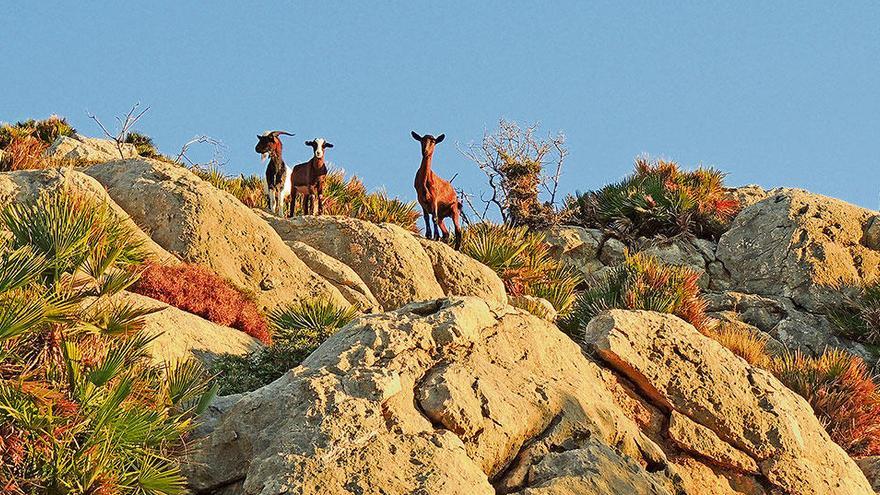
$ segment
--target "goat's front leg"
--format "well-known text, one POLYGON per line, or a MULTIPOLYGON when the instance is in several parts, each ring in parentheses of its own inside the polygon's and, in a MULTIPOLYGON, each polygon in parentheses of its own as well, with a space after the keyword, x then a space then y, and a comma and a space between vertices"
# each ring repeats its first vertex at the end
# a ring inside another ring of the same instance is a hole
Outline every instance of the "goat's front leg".
POLYGON ((274 189, 269 189, 267 194, 268 210, 270 213, 275 214, 275 193, 274 189))
POLYGON ((316 195, 317 201, 317 213, 319 216, 323 214, 323 196, 322 192, 318 192, 316 195))
POLYGON ((295 188, 291 192, 291 201, 289 215, 291 218, 295 216, 296 200, 297 193, 295 188))

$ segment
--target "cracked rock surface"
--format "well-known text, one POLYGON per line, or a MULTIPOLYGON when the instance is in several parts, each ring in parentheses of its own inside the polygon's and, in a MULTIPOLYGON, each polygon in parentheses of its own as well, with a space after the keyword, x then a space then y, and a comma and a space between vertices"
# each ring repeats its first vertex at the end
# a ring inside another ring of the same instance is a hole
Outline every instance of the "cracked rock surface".
POLYGON ((558 477, 565 486, 651 486, 651 493, 675 493, 676 476, 667 465, 665 453, 626 416, 604 384, 599 366, 583 356, 581 348, 549 323, 518 310, 472 298, 454 298, 409 305, 397 311, 363 317, 340 331, 295 369, 271 384, 243 397, 220 418, 212 432, 201 441, 187 468, 192 488, 201 493, 300 494, 395 493, 508 493, 533 489, 524 493, 570 493, 550 490, 558 477), (586 471, 575 476, 572 466, 593 459, 616 466, 619 481, 599 481, 586 471))

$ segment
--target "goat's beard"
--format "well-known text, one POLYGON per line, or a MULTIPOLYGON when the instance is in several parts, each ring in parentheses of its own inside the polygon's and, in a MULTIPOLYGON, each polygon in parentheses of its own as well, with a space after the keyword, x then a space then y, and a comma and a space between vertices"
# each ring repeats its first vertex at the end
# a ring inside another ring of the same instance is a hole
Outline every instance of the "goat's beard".
POLYGON ((265 161, 267 157, 268 153, 264 153, 266 152, 262 153, 261 154, 261 161, 265 161))

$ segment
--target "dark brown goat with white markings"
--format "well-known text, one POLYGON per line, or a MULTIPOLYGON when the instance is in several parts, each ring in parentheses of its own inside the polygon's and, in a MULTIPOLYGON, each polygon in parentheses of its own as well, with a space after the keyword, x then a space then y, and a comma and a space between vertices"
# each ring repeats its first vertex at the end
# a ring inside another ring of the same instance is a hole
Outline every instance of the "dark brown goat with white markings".
POLYGON ((303 195, 303 214, 314 214, 315 204, 317 201, 317 214, 321 215, 323 211, 323 190, 325 178, 327 174, 327 168, 324 161, 325 150, 334 146, 322 138, 318 138, 304 143, 313 148, 313 156, 309 161, 295 166, 292 172, 292 186, 290 216, 293 216, 296 204, 296 197, 298 193, 303 195))

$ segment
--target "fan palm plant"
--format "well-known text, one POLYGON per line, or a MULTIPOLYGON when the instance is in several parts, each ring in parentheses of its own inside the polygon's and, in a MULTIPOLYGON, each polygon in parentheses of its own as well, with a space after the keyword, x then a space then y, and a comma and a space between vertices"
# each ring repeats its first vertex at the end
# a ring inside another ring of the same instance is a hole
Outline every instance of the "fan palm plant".
POLYGON ((502 279, 508 292, 513 295, 531 295, 547 299, 561 315, 566 313, 573 303, 577 287, 583 282, 582 276, 575 270, 563 265, 551 256, 549 246, 545 241, 544 234, 533 231, 524 226, 499 225, 487 223, 481 223, 470 226, 464 231, 462 243, 462 252, 493 269, 502 279))
POLYGON ((144 258, 142 246, 106 205, 64 192, 7 207, 0 215, 1 224, 12 234, 0 246, 0 437, 0 484, 6 493, 83 494, 126 493, 165 495, 184 492, 184 480, 171 456, 180 449, 192 415, 206 406, 213 392, 198 364, 187 363, 159 366, 151 363, 147 349, 154 337, 143 334, 143 317, 150 311, 114 301, 113 296, 137 280, 137 267, 144 258))
POLYGON ((275 310, 268 315, 273 328, 273 344, 254 352, 247 356, 225 355, 219 357, 213 362, 212 370, 218 377, 220 384, 219 393, 226 394, 239 393, 253 390, 273 381, 297 365, 340 328, 346 325, 359 315, 356 307, 341 307, 330 301, 322 299, 314 299, 305 301, 275 310))

